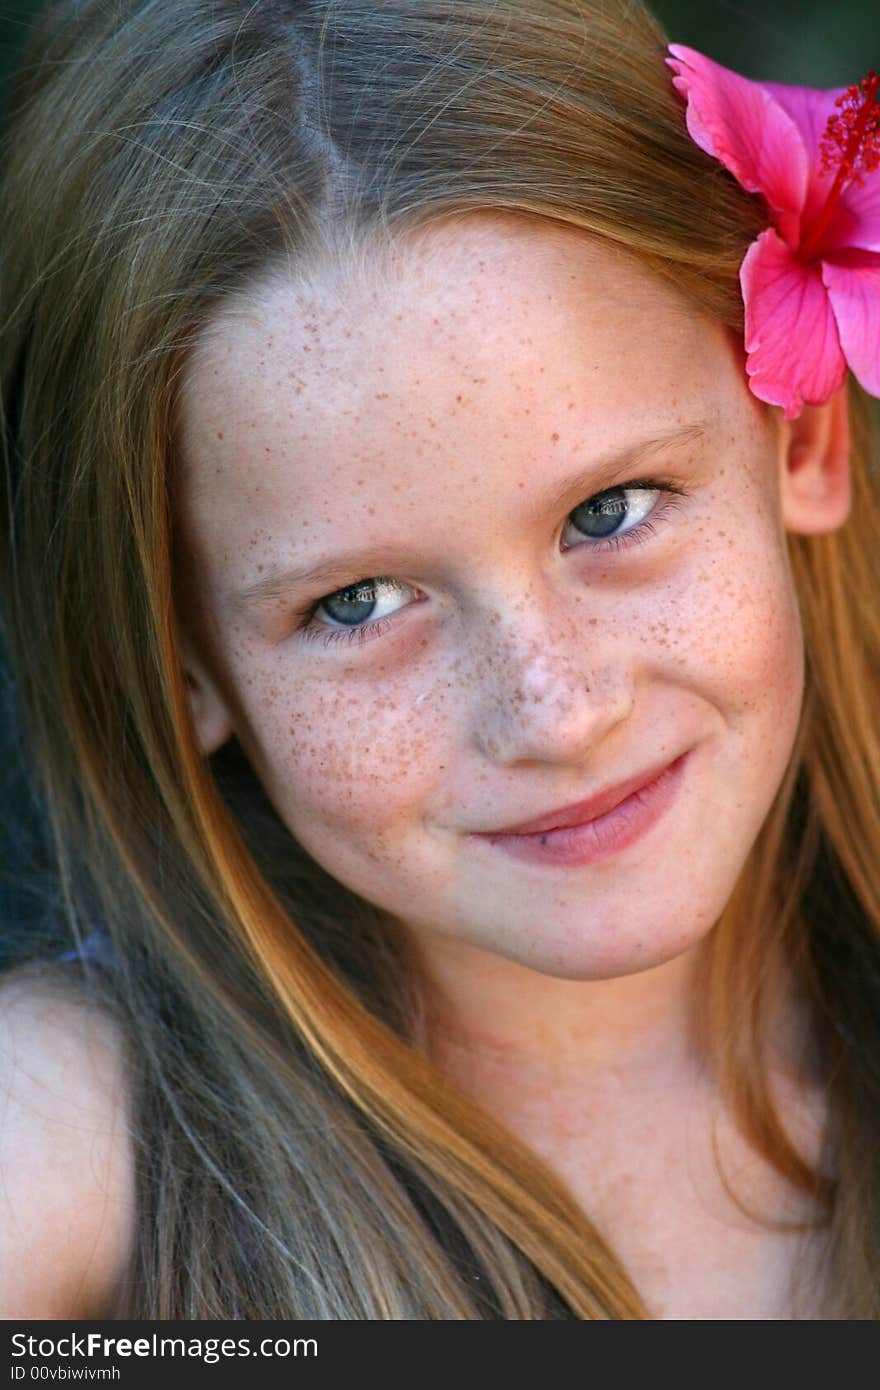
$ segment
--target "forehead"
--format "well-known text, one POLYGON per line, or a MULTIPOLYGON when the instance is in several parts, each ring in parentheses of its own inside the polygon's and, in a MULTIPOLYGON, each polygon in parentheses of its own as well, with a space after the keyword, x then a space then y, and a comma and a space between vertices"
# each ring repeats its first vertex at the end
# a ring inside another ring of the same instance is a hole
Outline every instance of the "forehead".
POLYGON ((340 501, 358 496, 364 503, 363 526, 375 527, 390 510, 470 505, 469 488, 491 498, 550 468, 608 453, 650 430, 660 434, 717 412, 730 345, 721 327, 703 318, 670 286, 628 256, 580 231, 541 219, 471 215, 427 228, 351 265, 320 267, 298 277, 282 269, 221 310, 190 358, 181 396, 181 506, 198 535, 218 537, 245 517, 262 539, 294 540, 281 519, 329 525, 338 520, 340 501))
MULTIPOLYGON (((220 310, 190 358, 183 394, 184 415, 198 426, 204 397, 240 406, 238 386, 247 375, 252 417, 262 395, 275 395, 281 381, 291 381, 303 408, 320 409, 328 393, 342 388, 349 401, 372 399, 367 388, 380 375, 391 385, 411 386, 416 366, 470 360, 496 365, 499 345, 512 369, 517 359, 532 369, 540 356, 545 370, 565 353, 574 369, 600 366, 609 377, 626 366, 629 404, 638 389, 656 376, 650 358, 664 355, 673 341, 685 346, 708 325, 675 290, 626 253, 575 228, 525 215, 470 213, 400 236, 394 244, 372 252, 367 245, 352 262, 310 265, 299 272, 283 263, 220 310)), ((577 384, 585 392, 590 384, 582 375, 577 384)))

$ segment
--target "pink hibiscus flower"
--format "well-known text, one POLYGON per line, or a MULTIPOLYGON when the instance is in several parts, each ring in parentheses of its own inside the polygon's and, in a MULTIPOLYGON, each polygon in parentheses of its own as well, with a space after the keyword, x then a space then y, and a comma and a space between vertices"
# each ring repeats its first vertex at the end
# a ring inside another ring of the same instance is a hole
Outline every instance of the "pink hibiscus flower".
POLYGON ((872 72, 859 86, 828 91, 751 81, 682 45, 670 45, 667 63, 674 73, 673 86, 687 101, 687 129, 698 145, 721 162, 747 191, 763 195, 773 224, 750 246, 739 273, 745 308, 745 344, 750 388, 760 400, 784 407, 785 418, 796 418, 804 403, 825 403, 843 383, 848 366, 866 391, 880 397, 880 105, 877 101, 880 78, 872 72))

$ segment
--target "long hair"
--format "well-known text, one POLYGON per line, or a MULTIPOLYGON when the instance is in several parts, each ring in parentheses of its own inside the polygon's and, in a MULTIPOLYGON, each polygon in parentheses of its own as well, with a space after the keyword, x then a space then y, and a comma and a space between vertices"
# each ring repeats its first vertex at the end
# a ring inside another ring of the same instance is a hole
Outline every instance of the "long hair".
MULTIPOLYGON (((176 401, 189 350, 220 305, 273 264, 345 263, 401 231, 454 214, 491 208, 563 222, 628 250, 734 332, 743 333, 737 267, 763 221, 760 205, 690 141, 663 62, 665 36, 635 0, 62 0, 42 22, 15 88, 0 191, 0 382, 6 474, 2 553, 4 628, 53 861, 53 887, 72 941, 100 922, 110 941, 111 965, 84 964, 84 984, 119 1020, 127 1049, 138 1157, 139 1243, 120 1312, 147 1318, 644 1318, 649 1314, 621 1263, 561 1183, 527 1148, 435 1072, 419 1044, 420 981, 392 922, 322 871, 283 828, 234 742, 208 760, 197 751, 181 671, 173 591, 176 401)), ((807 643, 807 686, 796 747, 784 781, 725 912, 706 942, 704 1045, 747 1135, 782 1173, 817 1197, 840 1316, 877 1316, 880 1285, 880 1135, 880 743, 876 723, 880 645, 880 513, 869 405, 852 383, 856 492, 851 521, 835 536, 789 539, 807 643), (826 1165, 815 1171, 784 1130, 767 1081, 765 1015, 780 970, 806 990, 832 1111, 826 1165)))

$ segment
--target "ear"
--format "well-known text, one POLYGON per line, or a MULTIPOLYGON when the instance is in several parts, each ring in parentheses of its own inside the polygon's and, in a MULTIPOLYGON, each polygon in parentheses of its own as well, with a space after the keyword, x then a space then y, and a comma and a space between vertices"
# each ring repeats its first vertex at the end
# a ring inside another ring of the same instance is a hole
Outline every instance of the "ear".
POLYGON ((190 712, 199 748, 203 756, 210 755, 229 739, 234 731, 230 712, 219 686, 189 639, 181 635, 181 654, 190 712))
POLYGON ((791 421, 781 420, 779 470, 782 520, 787 531, 803 534, 818 534, 834 531, 844 523, 849 515, 851 499, 850 461, 851 443, 847 387, 845 383, 825 405, 804 405, 800 417, 791 421))

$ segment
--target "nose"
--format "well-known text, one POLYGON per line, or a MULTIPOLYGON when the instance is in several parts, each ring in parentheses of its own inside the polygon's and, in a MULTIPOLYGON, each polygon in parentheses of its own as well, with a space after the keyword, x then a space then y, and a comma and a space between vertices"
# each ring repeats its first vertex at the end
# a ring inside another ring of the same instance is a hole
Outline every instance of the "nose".
POLYGON ((605 736, 630 715, 634 699, 634 683, 619 644, 609 643, 601 631, 600 621, 572 615, 560 622, 558 602, 537 610, 533 594, 529 602, 493 612, 471 659, 475 693, 471 713, 473 738, 483 754, 494 762, 513 763, 524 760, 576 764, 589 757, 605 736))

